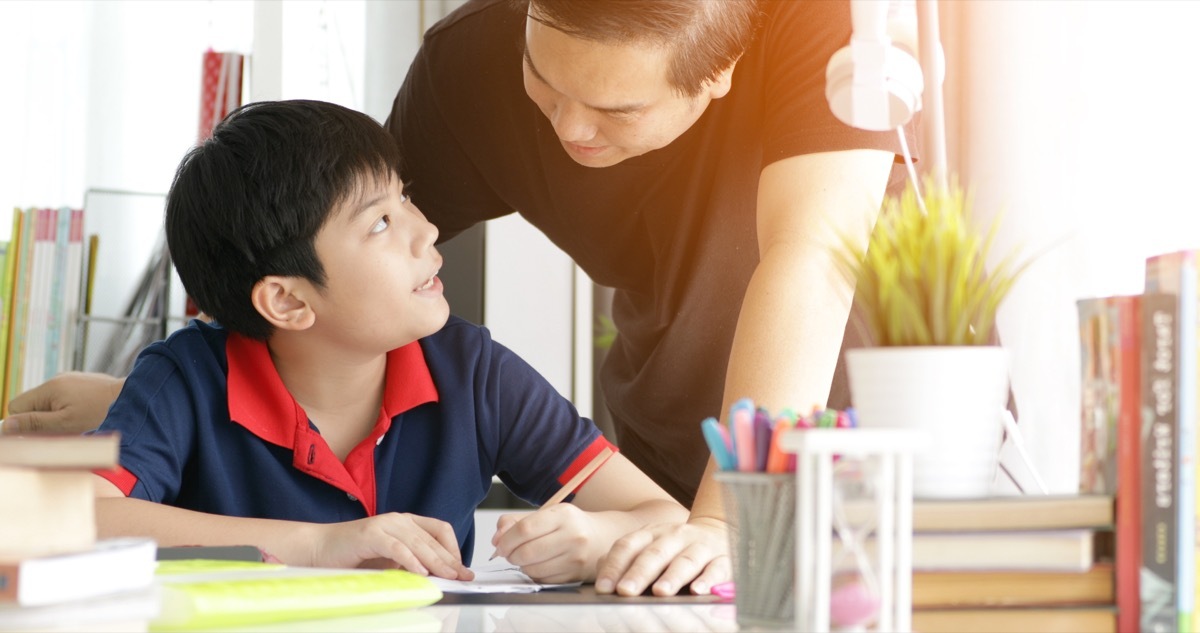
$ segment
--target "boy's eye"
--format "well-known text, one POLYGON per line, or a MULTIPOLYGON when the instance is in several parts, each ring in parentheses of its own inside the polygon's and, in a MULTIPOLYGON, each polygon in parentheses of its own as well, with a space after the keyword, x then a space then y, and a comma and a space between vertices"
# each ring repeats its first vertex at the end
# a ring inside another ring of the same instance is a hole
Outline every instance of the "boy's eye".
POLYGON ((384 215, 374 224, 370 232, 373 234, 381 232, 387 228, 391 224, 390 216, 384 215))

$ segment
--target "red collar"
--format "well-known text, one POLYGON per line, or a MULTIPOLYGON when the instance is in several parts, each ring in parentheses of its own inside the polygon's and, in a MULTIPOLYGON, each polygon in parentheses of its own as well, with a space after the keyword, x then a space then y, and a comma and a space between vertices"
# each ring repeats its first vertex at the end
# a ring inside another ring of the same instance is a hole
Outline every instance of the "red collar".
POLYGON ((293 450, 295 467, 330 483, 362 500, 369 514, 375 514, 373 447, 387 431, 394 417, 422 404, 439 401, 438 394, 419 342, 414 342, 387 353, 385 392, 380 419, 370 434, 352 452, 343 465, 309 425, 307 415, 285 387, 272 361, 266 344, 231 332, 227 337, 226 352, 228 365, 227 396, 230 418, 264 441, 293 450))

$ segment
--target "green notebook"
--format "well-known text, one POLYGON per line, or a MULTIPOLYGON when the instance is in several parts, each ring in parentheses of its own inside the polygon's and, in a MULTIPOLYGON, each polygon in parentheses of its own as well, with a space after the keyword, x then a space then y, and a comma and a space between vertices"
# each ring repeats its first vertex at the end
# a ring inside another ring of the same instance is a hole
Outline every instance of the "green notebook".
POLYGON ((443 597, 441 592, 427 577, 401 570, 357 570, 291 567, 273 564, 238 561, 161 561, 155 576, 163 597, 160 617, 152 622, 150 628, 155 631, 208 629, 384 612, 429 605, 443 597))

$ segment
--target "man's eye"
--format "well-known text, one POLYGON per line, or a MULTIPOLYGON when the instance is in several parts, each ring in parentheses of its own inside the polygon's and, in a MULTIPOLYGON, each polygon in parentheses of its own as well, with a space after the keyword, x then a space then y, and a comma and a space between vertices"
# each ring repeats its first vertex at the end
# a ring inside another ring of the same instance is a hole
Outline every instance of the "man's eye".
POLYGON ((370 233, 379 233, 386 229, 391 224, 390 216, 385 215, 380 218, 372 228, 370 233))

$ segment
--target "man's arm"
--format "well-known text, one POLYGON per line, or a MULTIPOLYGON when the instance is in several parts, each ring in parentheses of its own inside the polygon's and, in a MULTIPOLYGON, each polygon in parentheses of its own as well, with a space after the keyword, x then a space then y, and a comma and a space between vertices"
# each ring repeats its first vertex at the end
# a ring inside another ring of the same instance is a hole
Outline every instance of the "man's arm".
POLYGON ((449 524, 435 519, 407 514, 389 513, 342 523, 320 524, 224 516, 193 511, 139 499, 126 498, 114 484, 96 474, 94 478, 98 535, 102 538, 125 536, 146 536, 154 538, 160 546, 205 545, 252 545, 290 565, 351 568, 365 565, 403 568, 412 571, 451 579, 470 580, 474 574, 463 565, 454 532, 449 524))
POLYGON ((76 434, 97 428, 104 419, 108 409, 116 398, 124 384, 124 379, 97 373, 65 372, 32 389, 17 396, 9 402, 7 416, 0 427, 0 433, 9 434, 57 433, 76 434))
MULTIPOLYGON (((739 317, 728 366, 721 410, 726 411, 739 398, 748 397, 772 411, 825 404, 854 292, 837 269, 832 253, 843 235, 866 241, 882 201, 894 154, 879 150, 848 150, 790 157, 767 166, 760 176, 756 214, 760 259, 747 289, 739 317)), ((712 476, 714 465, 710 459, 696 496, 687 525, 657 526, 631 534, 618 542, 597 576, 597 591, 637 595, 652 583, 655 595, 671 595, 690 583, 693 593, 703 593, 730 576, 727 535, 719 488, 712 476)))

